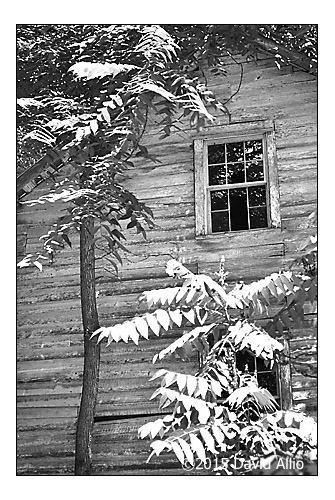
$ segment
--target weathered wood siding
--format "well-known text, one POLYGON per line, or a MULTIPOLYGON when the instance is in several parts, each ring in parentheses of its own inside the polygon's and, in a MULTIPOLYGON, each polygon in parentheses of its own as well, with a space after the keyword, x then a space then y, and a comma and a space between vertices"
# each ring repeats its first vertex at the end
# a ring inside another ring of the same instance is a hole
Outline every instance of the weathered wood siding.
MULTIPOLYGON (((181 259, 194 270, 215 274, 221 255, 225 256, 229 279, 247 281, 260 278, 285 266, 294 258, 294 253, 303 235, 312 232, 307 227, 307 217, 316 207, 316 140, 316 81, 311 75, 285 68, 279 71, 271 61, 245 64, 241 90, 228 104, 232 123, 264 119, 274 119, 280 190, 281 229, 195 238, 193 138, 217 134, 220 124, 228 124, 228 116, 222 116, 198 135, 185 123, 181 132, 161 141, 155 119, 151 116, 142 142, 161 162, 138 161, 134 172, 130 171, 126 185, 153 209, 157 227, 149 232, 146 242, 130 229, 128 236, 128 246, 133 253, 126 256, 118 283, 97 267, 100 325, 111 325, 133 316, 139 311, 138 296, 144 290, 168 286, 172 283, 165 273, 166 262, 171 257, 181 259)), ((78 237, 73 238, 73 250, 66 249, 41 273, 36 269, 23 269, 18 272, 18 350, 18 474, 73 474, 75 425, 81 386, 83 355, 79 293, 79 270, 78 237)), ((167 345, 178 334, 176 330, 138 345, 120 343, 102 348, 99 398, 93 446, 94 474, 183 474, 170 453, 145 465, 149 443, 137 440, 137 428, 157 414, 157 403, 148 400, 157 384, 148 381, 154 368, 151 361, 154 354, 167 345)), ((18 209, 18 256, 37 248, 39 238, 55 220, 58 206, 45 204, 32 207, 24 205, 18 209)), ((292 372, 294 406, 316 415, 316 383, 292 372)), ((315 308, 308 306, 303 327, 292 331, 290 345, 293 352, 316 342, 315 308)), ((240 68, 233 63, 228 66, 228 78, 208 76, 208 83, 219 98, 227 99, 239 85, 240 68)), ((161 366, 190 372, 196 368, 197 360, 189 364, 167 363, 161 366)), ((45 188, 43 184, 26 197, 26 201, 37 198, 45 188)))

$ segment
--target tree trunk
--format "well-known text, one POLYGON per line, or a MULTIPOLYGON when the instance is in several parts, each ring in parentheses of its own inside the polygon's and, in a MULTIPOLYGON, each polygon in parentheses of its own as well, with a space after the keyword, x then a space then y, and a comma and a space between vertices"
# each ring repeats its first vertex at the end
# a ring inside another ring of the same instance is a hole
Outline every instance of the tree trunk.
POLYGON ((75 456, 75 475, 90 475, 92 462, 91 451, 91 445, 93 425, 99 381, 100 345, 95 338, 90 341, 90 337, 95 330, 99 328, 96 300, 95 281, 95 257, 93 239, 93 230, 94 224, 92 219, 84 219, 82 225, 80 232, 80 274, 82 318, 84 334, 84 362, 82 392, 77 425, 75 456))

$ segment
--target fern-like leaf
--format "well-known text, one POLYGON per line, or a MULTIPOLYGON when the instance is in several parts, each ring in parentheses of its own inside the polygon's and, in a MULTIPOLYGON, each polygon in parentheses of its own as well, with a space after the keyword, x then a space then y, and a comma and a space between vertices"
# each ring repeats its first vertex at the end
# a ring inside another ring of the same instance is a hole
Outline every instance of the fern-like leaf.
POLYGON ((269 361, 273 362, 275 354, 283 350, 283 345, 275 339, 270 336, 266 331, 245 320, 243 321, 239 321, 228 329, 229 333, 227 340, 232 341, 237 349, 242 350, 243 348, 247 348, 257 356, 269 361))
POLYGON ((188 343, 192 342, 203 335, 208 334, 217 324, 211 324, 206 326, 197 327, 189 332, 186 333, 179 338, 168 346, 168 347, 164 349, 154 356, 153 363, 154 363, 158 360, 162 360, 167 356, 172 354, 183 347, 188 343))

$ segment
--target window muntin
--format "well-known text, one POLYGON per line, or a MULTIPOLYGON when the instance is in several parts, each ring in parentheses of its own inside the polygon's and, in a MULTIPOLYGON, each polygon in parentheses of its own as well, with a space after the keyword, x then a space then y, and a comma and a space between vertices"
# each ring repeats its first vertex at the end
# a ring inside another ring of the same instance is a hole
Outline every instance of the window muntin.
MULTIPOLYGON (((220 196, 210 195, 215 191, 226 192, 230 203, 229 189, 247 188, 259 185, 265 186, 266 198, 266 206, 261 202, 252 206, 247 205, 248 225, 251 231, 266 231, 270 229, 280 229, 281 223, 279 196, 279 186, 276 151, 274 124, 273 120, 258 120, 221 125, 207 137, 198 137, 194 139, 194 169, 195 191, 195 223, 196 239, 211 235, 215 238, 224 238, 227 234, 231 238, 235 235, 239 238, 239 230, 230 231, 230 207, 224 204, 225 194, 221 196, 222 200, 221 207, 218 200, 220 196), (236 175, 243 173, 244 182, 233 184, 231 174, 234 165, 239 164, 236 175), (212 211, 214 222, 220 230, 212 232, 212 211), (211 212, 211 196, 215 198, 215 205, 211 212), (211 155, 208 159, 208 149, 211 155), (259 224, 263 228, 256 228, 259 224), (211 167, 209 171, 208 162, 211 167)), ((247 192, 242 194, 242 198, 249 195, 249 189, 247 192)))
POLYGON ((207 144, 207 181, 206 185, 208 214, 208 229, 212 233, 253 229, 264 228, 269 226, 267 184, 266 179, 264 144, 263 137, 253 139, 224 142, 217 144, 207 144))
POLYGON ((271 368, 265 365, 264 359, 259 358, 245 350, 241 350, 243 351, 238 351, 235 355, 236 362, 236 366, 238 370, 244 373, 249 373, 255 376, 257 380, 259 387, 267 389, 275 398, 278 402, 279 400, 278 372, 276 364, 271 368))
MULTIPOLYGON (((292 406, 292 384, 290 366, 289 362, 285 362, 275 363, 271 366, 270 362, 258 357, 246 348, 236 351, 229 342, 221 347, 221 352, 222 360, 227 365, 228 369, 234 372, 237 370, 240 376, 250 375, 256 378, 259 387, 267 389, 272 395, 281 409, 290 409, 292 406)), ((220 328, 218 337, 214 330, 210 333, 207 339, 210 348, 224 335, 224 330, 220 328)), ((287 339, 283 338, 281 340, 284 346, 283 352, 289 359, 289 344, 287 339)), ((205 357, 202 353, 199 358, 200 366, 202 368, 205 357)), ((222 398, 228 397, 229 394, 223 391, 222 398)))

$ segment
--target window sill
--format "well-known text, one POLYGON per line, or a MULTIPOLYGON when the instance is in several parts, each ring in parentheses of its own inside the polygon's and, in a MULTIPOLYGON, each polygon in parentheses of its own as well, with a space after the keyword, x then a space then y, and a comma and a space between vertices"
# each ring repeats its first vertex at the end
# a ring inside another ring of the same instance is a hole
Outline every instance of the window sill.
POLYGON ((194 237, 199 243, 203 242, 207 244, 212 243, 233 244, 245 246, 258 246, 271 243, 283 243, 282 231, 281 228, 261 228, 259 229, 255 229, 238 231, 217 233, 213 233, 205 235, 198 235, 194 237))

